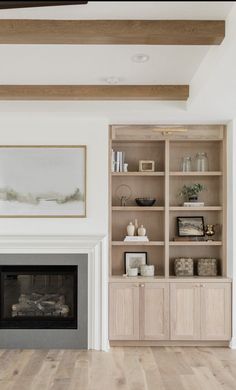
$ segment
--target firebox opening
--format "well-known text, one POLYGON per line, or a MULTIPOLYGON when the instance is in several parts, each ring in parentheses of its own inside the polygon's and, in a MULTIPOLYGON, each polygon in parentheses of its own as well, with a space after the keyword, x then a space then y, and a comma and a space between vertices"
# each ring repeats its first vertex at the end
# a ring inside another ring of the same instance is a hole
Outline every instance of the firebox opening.
POLYGON ((78 293, 78 266, 16 266, 0 266, 0 288, 1 298, 0 321, 0 328, 6 329, 78 329, 77 299, 78 293))

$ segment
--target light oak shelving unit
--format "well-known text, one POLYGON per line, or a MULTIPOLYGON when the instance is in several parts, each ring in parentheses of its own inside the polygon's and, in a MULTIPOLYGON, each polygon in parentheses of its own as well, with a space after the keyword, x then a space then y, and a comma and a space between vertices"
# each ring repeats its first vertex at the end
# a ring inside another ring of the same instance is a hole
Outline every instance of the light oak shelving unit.
POLYGON ((224 126, 218 125, 165 126, 125 125, 113 125, 110 130, 110 163, 113 150, 124 151, 129 173, 110 173, 110 339, 113 345, 118 345, 133 341, 137 345, 146 341, 147 345, 159 345, 158 342, 181 340, 181 345, 192 341, 201 343, 205 341, 224 341, 230 339, 231 331, 230 325, 231 311, 231 281, 228 276, 226 243, 227 215, 226 193, 227 185, 226 144, 226 130, 224 126), (213 241, 175 241, 177 216, 203 216, 205 223, 217 224, 217 230, 213 241), (174 276, 174 261, 176 257, 217 258, 219 271, 217 277, 202 278, 197 276, 189 278, 182 278, 174 276), (149 264, 155 264, 155 278, 124 278, 124 253, 128 252, 147 252, 149 264), (177 196, 183 185, 187 185, 200 182, 208 189, 199 195, 199 201, 204 201, 204 207, 182 207, 183 201, 177 196), (209 172, 181 172, 181 158, 187 155, 195 157, 197 152, 206 152, 209 160, 209 172), (124 242, 127 224, 135 219, 146 227, 149 242, 124 242), (129 185, 133 193, 126 207, 120 206, 115 190, 122 184, 129 185), (138 160, 155 160, 155 172, 138 172, 138 160), (138 207, 135 202, 136 197, 154 197, 158 202, 152 207, 138 207), (209 312, 204 300, 214 307, 219 306, 215 313, 209 306, 209 312), (187 318, 185 322, 181 322, 183 318, 187 318), (195 322, 200 314, 200 319, 195 322))
POLYGON ((110 205, 110 217, 111 249, 110 276, 124 273, 124 253, 128 247, 134 251, 137 246, 139 251, 143 246, 148 253, 148 262, 156 265, 156 275, 167 277, 174 276, 173 269, 173 261, 175 257, 190 255, 196 258, 200 256, 208 257, 217 257, 221 276, 227 276, 226 251, 225 239, 226 235, 226 193, 225 138, 225 130, 223 126, 186 126, 186 132, 173 132, 169 134, 164 131, 155 131, 155 127, 141 126, 111 126, 110 149, 124 151, 129 172, 110 172, 111 194, 110 205), (205 222, 219 225, 221 231, 217 233, 214 241, 187 242, 173 241, 176 234, 176 216, 204 216, 205 222), (207 191, 203 192, 199 198, 205 202, 205 207, 190 208, 181 206, 182 200, 178 197, 178 193, 184 184, 190 184, 197 182, 202 183, 207 187, 207 191), (198 151, 205 151, 208 155, 210 170, 206 172, 180 172, 181 158, 186 155, 195 156, 198 151), (147 234, 150 240, 146 243, 131 243, 123 242, 126 231, 126 227, 129 221, 134 221, 135 218, 147 228, 147 234), (121 206, 115 194, 116 188, 121 184, 128 184, 132 191, 132 197, 125 208, 121 206), (137 207, 134 198, 143 196, 152 196, 158 199, 154 207, 137 207), (155 160, 156 172, 138 172, 138 162, 145 159, 155 160), (156 246, 158 253, 154 253, 156 246), (113 248, 119 246, 119 250, 113 248), (191 245, 191 252, 188 252, 191 245))

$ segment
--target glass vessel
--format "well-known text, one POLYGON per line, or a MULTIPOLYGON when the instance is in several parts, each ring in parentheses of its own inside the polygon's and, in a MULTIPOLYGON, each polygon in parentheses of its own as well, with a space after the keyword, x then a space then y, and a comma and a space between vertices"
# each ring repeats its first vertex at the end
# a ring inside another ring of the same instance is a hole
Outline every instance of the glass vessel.
POLYGON ((207 153, 203 152, 201 152, 196 154, 196 171, 203 172, 205 172, 209 170, 209 165, 207 153))
POLYGON ((184 172, 188 172, 192 171, 192 160, 190 156, 187 156, 182 158, 181 169, 184 172))

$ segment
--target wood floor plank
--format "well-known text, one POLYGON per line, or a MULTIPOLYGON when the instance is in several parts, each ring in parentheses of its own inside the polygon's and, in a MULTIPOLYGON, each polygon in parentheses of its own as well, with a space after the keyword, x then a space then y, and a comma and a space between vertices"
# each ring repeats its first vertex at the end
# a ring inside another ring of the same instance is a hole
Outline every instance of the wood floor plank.
POLYGON ((181 375, 181 381, 183 384, 185 390, 206 390, 206 388, 202 386, 201 382, 200 384, 196 376, 194 374, 192 375, 181 375))
POLYGON ((171 389, 180 390, 184 390, 184 388, 179 375, 178 370, 177 372, 176 360, 174 356, 174 351, 172 352, 168 350, 165 347, 161 348, 156 348, 158 347, 152 349, 155 351, 153 352, 160 371, 161 376, 164 386, 165 390, 173 390, 171 389))
POLYGON ((70 350, 0 350, 0 390, 158 390, 236 390, 236 351, 225 348, 163 347, 117 347, 113 347, 108 353, 96 351, 70 350))
POLYGON ((80 351, 77 356, 77 357, 73 371, 71 378, 71 382, 68 388, 68 390, 76 390, 81 389, 88 390, 89 386, 89 380, 91 365, 91 351, 80 351))
POLYGON ((197 379, 202 387, 211 390, 221 390, 222 388, 217 380, 214 376, 213 374, 208 367, 194 367, 193 370, 197 379))
MULTIPOLYGON (((235 388, 235 377, 227 370, 225 370, 222 361, 214 354, 210 348, 204 348, 200 350, 206 362, 207 367, 209 368, 213 375, 220 384, 224 390, 231 390, 235 388)), ((236 377, 236 363, 235 361, 234 374, 236 377)))

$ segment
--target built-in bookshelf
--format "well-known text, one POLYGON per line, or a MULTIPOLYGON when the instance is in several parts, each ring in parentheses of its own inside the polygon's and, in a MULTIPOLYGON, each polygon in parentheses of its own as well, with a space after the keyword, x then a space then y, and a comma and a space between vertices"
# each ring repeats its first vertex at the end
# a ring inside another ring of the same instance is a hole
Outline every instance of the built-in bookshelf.
POLYGON ((170 127, 133 125, 129 126, 113 125, 110 130, 110 154, 109 158, 110 172, 110 276, 122 276, 124 272, 124 253, 128 251, 133 252, 147 252, 149 264, 154 264, 157 276, 169 278, 174 276, 174 259, 178 257, 209 258, 217 258, 219 263, 219 276, 227 277, 226 236, 226 129, 220 125, 173 126, 170 132, 170 127), (180 216, 203 216, 206 224, 213 224, 217 226, 216 233, 212 241, 186 241, 176 240, 176 218, 180 216), (205 202, 203 207, 183 207, 183 201, 178 195, 183 185, 189 185, 195 183, 200 183, 208 189, 200 194, 199 201, 205 202), (209 160, 209 170, 205 172, 181 172, 181 159, 187 155, 195 156, 197 152, 206 152, 209 160), (147 228, 148 242, 124 242, 128 222, 136 220, 147 228), (125 161, 128 165, 128 172, 112 172, 111 162, 112 156, 112 151, 123 151, 125 155, 125 161), (131 190, 132 194, 127 202, 126 206, 121 206, 120 200, 117 196, 117 188, 122 185, 127 185, 131 190), (152 197, 158 199, 153 207, 138 207, 134 199, 139 197, 152 197), (153 160, 155 164, 155 172, 139 172, 139 160, 153 160))

